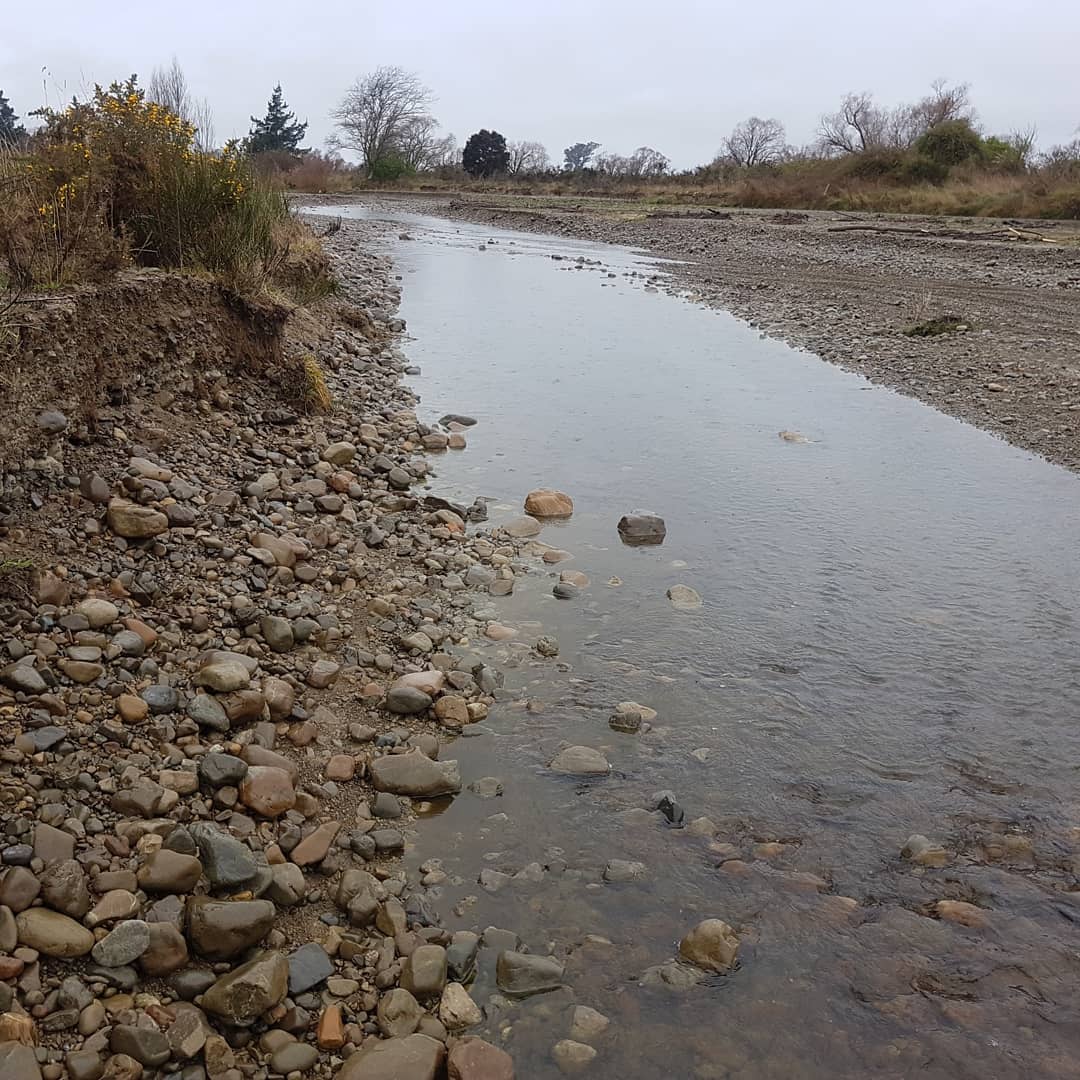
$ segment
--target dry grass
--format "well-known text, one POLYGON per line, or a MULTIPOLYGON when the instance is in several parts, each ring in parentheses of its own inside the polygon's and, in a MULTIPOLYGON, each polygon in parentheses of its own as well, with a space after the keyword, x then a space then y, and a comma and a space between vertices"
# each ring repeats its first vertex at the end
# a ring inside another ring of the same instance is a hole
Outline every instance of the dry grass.
POLYGON ((943 183, 896 184, 888 179, 858 176, 850 161, 818 160, 792 165, 777 171, 726 176, 702 174, 682 175, 654 181, 637 181, 583 174, 572 174, 520 180, 502 178, 483 181, 464 178, 443 179, 427 176, 405 178, 393 184, 362 182, 358 189, 456 193, 499 194, 532 197, 559 196, 586 200, 642 202, 659 206, 681 204, 766 209, 807 209, 1009 218, 1080 219, 1080 170, 1036 170, 1020 175, 959 169, 943 183))

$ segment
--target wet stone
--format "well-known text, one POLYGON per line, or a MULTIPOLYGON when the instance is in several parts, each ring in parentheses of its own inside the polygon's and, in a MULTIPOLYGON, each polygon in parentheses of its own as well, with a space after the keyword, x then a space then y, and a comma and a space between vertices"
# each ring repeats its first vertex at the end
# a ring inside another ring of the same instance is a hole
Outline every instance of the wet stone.
POLYGON ((525 997, 558 989, 563 985, 564 967, 555 958, 511 951, 504 951, 499 954, 497 962, 497 984, 503 992, 513 997, 525 997))

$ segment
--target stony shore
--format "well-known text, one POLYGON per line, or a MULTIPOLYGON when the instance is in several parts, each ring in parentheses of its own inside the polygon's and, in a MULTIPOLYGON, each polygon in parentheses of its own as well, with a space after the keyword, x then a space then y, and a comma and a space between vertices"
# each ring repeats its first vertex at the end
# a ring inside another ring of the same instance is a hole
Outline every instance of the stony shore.
POLYGON ((996 222, 820 212, 729 211, 721 214, 574 198, 533 198, 478 195, 377 196, 388 207, 508 228, 628 246, 674 260, 667 268, 675 287, 708 304, 731 311, 767 333, 935 407, 1071 469, 1080 470, 1080 231, 1069 222, 996 222), (929 337, 909 336, 905 330, 950 315, 965 329, 929 337))
MULTIPOLYGON (((32 454, 6 477, 2 528, 0 710, 0 1075, 6 1080, 258 1080, 332 1076, 347 1080, 510 1080, 515 1069, 495 1030, 478 1037, 489 1003, 473 1000, 468 987, 478 962, 496 966, 502 1005, 563 984, 564 962, 500 927, 445 931, 436 900, 446 875, 435 859, 408 873, 399 858, 434 799, 485 795, 493 778, 462 776, 447 744, 480 731, 503 678, 470 644, 507 635, 483 610, 542 561, 534 517, 496 530, 466 527, 487 516, 483 502, 457 507, 423 492, 437 454, 464 450, 471 420, 449 415, 436 427, 419 422, 400 380, 408 363, 398 344, 397 289, 389 262, 368 252, 379 226, 352 222, 328 239, 344 297, 331 330, 297 342, 318 362, 335 405, 326 416, 298 412, 251 375, 164 365, 96 412, 93 426, 69 413, 62 393, 33 419, 32 454)), ((556 1033, 555 1062, 572 1072, 597 1054, 588 1043, 608 1022, 582 1005, 566 1040, 556 1033)), ((730 930, 716 959, 709 934, 683 950, 708 969, 731 962, 730 930)), ((537 662, 552 662, 559 645, 546 636, 531 644, 537 662)))

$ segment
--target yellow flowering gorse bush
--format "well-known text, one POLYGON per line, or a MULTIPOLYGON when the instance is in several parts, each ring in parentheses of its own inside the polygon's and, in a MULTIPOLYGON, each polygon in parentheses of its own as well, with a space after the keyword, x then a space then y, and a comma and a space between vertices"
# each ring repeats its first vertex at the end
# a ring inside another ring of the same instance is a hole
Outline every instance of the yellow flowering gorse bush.
POLYGON ((106 87, 97 86, 88 101, 74 101, 64 110, 40 110, 43 125, 32 139, 17 180, 22 206, 0 219, 0 254, 5 255, 12 275, 28 284, 63 281, 73 274, 84 276, 92 266, 108 272, 128 260, 145 265, 203 269, 236 277, 266 275, 283 255, 279 232, 290 216, 283 197, 253 175, 238 141, 229 142, 218 154, 198 149, 195 126, 156 102, 148 101, 133 77, 106 87))

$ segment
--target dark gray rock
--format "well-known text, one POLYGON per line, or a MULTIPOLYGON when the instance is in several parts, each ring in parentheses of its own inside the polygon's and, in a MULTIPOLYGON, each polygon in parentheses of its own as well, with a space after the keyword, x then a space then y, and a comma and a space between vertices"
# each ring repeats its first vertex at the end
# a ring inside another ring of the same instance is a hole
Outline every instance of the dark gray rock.
POLYGON ((314 988, 326 980, 334 971, 333 963, 320 944, 312 942, 303 946, 288 956, 289 974, 288 978, 289 994, 295 995, 314 988))

